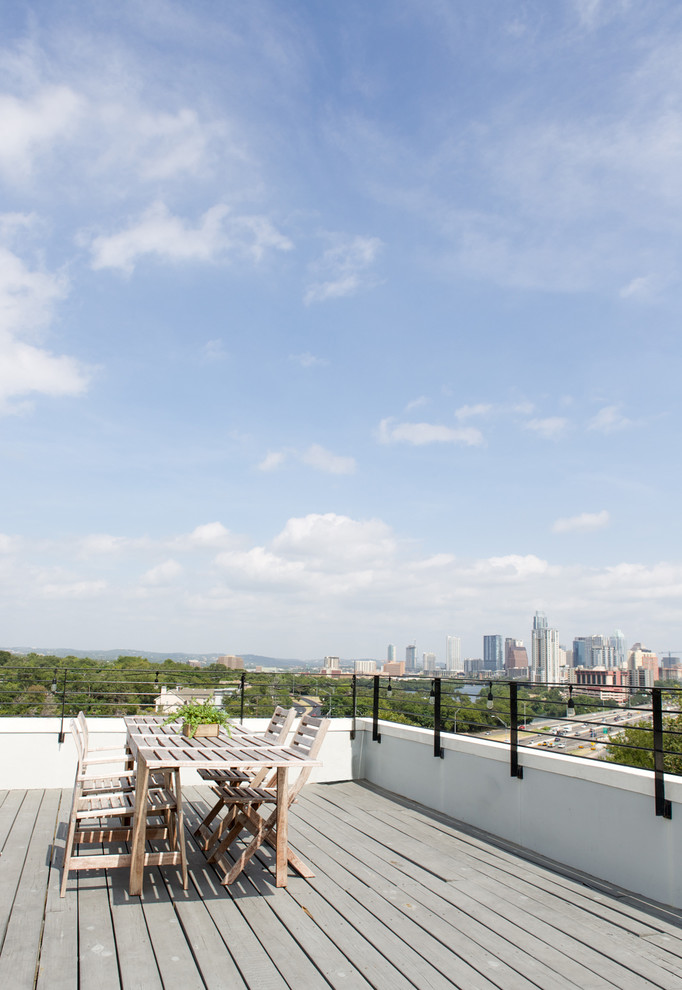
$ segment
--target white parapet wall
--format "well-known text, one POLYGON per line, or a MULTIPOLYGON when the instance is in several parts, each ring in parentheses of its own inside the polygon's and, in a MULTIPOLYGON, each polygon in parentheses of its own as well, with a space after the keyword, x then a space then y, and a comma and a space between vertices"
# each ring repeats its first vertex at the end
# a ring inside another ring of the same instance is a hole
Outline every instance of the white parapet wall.
POLYGON ((464 736, 441 735, 444 759, 435 758, 432 731, 380 721, 381 743, 371 741, 371 720, 364 719, 356 743, 361 749, 359 771, 368 781, 566 865, 668 905, 682 909, 682 778, 665 777, 665 794, 672 804, 672 819, 655 816, 654 781, 652 772, 528 749, 519 750, 524 779, 511 778, 509 748, 506 744, 464 736))
MULTIPOLYGON (((65 740, 61 745, 58 741, 61 722, 59 718, 0 718, 0 789, 67 788, 73 785, 76 767, 76 750, 69 728, 70 720, 65 720, 65 740)), ((352 779, 354 775, 353 754, 349 739, 351 720, 334 719, 323 743, 321 755, 323 766, 313 770, 311 781, 327 781, 352 779)), ((91 745, 96 748, 118 747, 122 750, 125 743, 125 728, 123 719, 109 718, 88 718, 91 745)), ((264 731, 269 719, 248 719, 243 723, 255 732, 264 731)), ((185 784, 204 783, 196 772, 183 770, 182 779, 185 784)))

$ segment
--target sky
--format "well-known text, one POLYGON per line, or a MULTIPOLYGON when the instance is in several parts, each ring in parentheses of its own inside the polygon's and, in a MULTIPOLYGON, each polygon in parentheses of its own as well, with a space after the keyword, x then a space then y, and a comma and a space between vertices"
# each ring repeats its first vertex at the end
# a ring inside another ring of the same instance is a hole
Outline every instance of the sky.
POLYGON ((680 378, 682 295, 682 5, 673 0, 346 0, 342 3, 199 0, 12 0, 0 14, 0 647, 247 653, 286 658, 385 657, 388 643, 444 657, 446 635, 461 636, 462 656, 480 657, 484 633, 530 641, 533 613, 541 609, 569 648, 574 636, 615 631, 661 652, 682 650, 682 550, 680 538, 680 378))

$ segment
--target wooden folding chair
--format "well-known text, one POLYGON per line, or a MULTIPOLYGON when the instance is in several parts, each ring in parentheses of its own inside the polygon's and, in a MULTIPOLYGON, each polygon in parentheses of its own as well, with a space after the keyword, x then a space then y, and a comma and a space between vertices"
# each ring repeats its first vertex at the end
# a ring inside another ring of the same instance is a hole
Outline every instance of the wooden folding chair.
MULTIPOLYGON (((264 842, 276 847, 277 800, 276 771, 265 785, 250 784, 233 787, 223 785, 220 789, 214 788, 220 799, 219 804, 227 809, 227 813, 211 836, 207 844, 208 859, 227 873, 222 885, 229 885, 237 878, 245 866, 264 842), (231 868, 223 864, 223 855, 243 830, 248 831, 253 837, 248 847, 235 861, 231 868), (258 813, 261 805, 275 807, 267 818, 258 813)), ((305 715, 301 719, 299 726, 288 749, 304 759, 315 760, 332 720, 305 715)), ((293 785, 288 789, 286 814, 310 776, 313 767, 302 767, 293 785)), ((303 876, 310 877, 314 875, 310 870, 291 849, 287 847, 287 861, 303 876)))
MULTIPOLYGON (((97 844, 129 841, 132 836, 131 824, 135 806, 135 773, 130 767, 132 760, 131 755, 119 750, 103 749, 89 751, 87 722, 82 712, 70 723, 78 758, 69 823, 63 858, 61 896, 65 894, 68 875, 72 871, 122 867, 130 867, 130 853, 106 853, 100 852, 79 856, 74 856, 74 846, 86 843, 97 844), (123 760, 127 767, 120 773, 110 775, 94 772, 91 767, 106 764, 111 765, 123 760)), ((182 872, 183 886, 187 888, 187 873, 182 802, 178 769, 169 775, 167 786, 159 786, 156 778, 148 792, 146 815, 160 820, 158 824, 147 827, 146 834, 148 839, 167 838, 178 851, 182 872)), ((145 862, 154 866, 154 854, 147 854, 145 862)))
MULTIPOLYGON (((281 706, 277 706, 264 733, 253 733, 256 737, 270 744, 279 746, 283 745, 290 730, 296 715, 296 708, 285 709, 281 706)), ((246 782, 253 782, 254 774, 239 770, 231 769, 200 769, 198 772, 203 779, 215 783, 227 783, 240 784, 246 782)))
MULTIPOLYGON (((256 771, 233 769, 211 769, 199 769, 198 772, 203 779, 218 784, 225 784, 231 786, 240 786, 247 783, 253 786, 262 783, 269 773, 268 769, 256 771)), ((281 706, 277 706, 265 731, 254 735, 272 745, 280 746, 284 744, 296 715, 296 709, 292 707, 287 710, 281 706)), ((211 834, 208 827, 225 805, 220 798, 204 818, 194 832, 195 837, 203 844, 205 849, 211 834)))

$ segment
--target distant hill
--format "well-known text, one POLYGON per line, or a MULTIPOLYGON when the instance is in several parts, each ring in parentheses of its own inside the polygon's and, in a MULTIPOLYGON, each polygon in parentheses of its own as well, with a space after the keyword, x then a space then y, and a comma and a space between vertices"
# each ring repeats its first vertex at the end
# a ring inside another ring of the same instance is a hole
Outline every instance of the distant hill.
MULTIPOLYGON (((138 656, 146 658, 152 663, 162 663, 167 659, 180 663, 187 663, 191 661, 198 661, 204 665, 214 663, 221 654, 217 653, 205 654, 181 653, 161 653, 135 649, 97 650, 78 650, 74 649, 16 646, 5 648, 14 653, 24 654, 33 653, 62 657, 72 656, 80 658, 89 658, 106 662, 113 662, 121 656, 138 656)), ((245 667, 250 669, 257 666, 270 667, 288 667, 292 668, 311 667, 318 668, 323 664, 321 659, 308 661, 268 657, 244 653, 236 653, 244 659, 245 667)))

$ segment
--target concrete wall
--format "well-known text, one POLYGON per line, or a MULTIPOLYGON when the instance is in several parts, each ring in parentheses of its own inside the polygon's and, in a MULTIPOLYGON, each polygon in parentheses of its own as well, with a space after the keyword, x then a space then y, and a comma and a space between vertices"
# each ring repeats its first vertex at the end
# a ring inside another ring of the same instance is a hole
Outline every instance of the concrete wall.
POLYGON ((371 743, 371 720, 363 720, 361 774, 371 782, 533 851, 669 905, 682 908, 682 779, 666 777, 666 797, 672 801, 672 820, 655 817, 653 774, 649 772, 534 750, 522 750, 523 780, 510 777, 508 746, 485 739, 443 736, 444 760, 433 757, 433 734, 427 730, 380 722, 381 743, 371 743))
MULTIPOLYGON (((64 744, 58 744, 60 718, 0 718, 0 789, 29 788, 72 787, 76 769, 76 750, 69 728, 70 720, 65 720, 66 735, 64 744)), ((334 719, 323 744, 321 756, 324 766, 314 770, 310 780, 344 780, 353 778, 353 754, 349 743, 350 719, 334 719)), ((125 740, 125 727, 122 719, 104 718, 88 718, 91 745, 98 748, 117 747, 123 748, 125 740)), ((248 719, 244 723, 255 732, 264 731, 269 719, 248 719)), ((204 783, 194 770, 182 771, 183 782, 187 784, 204 783)))

